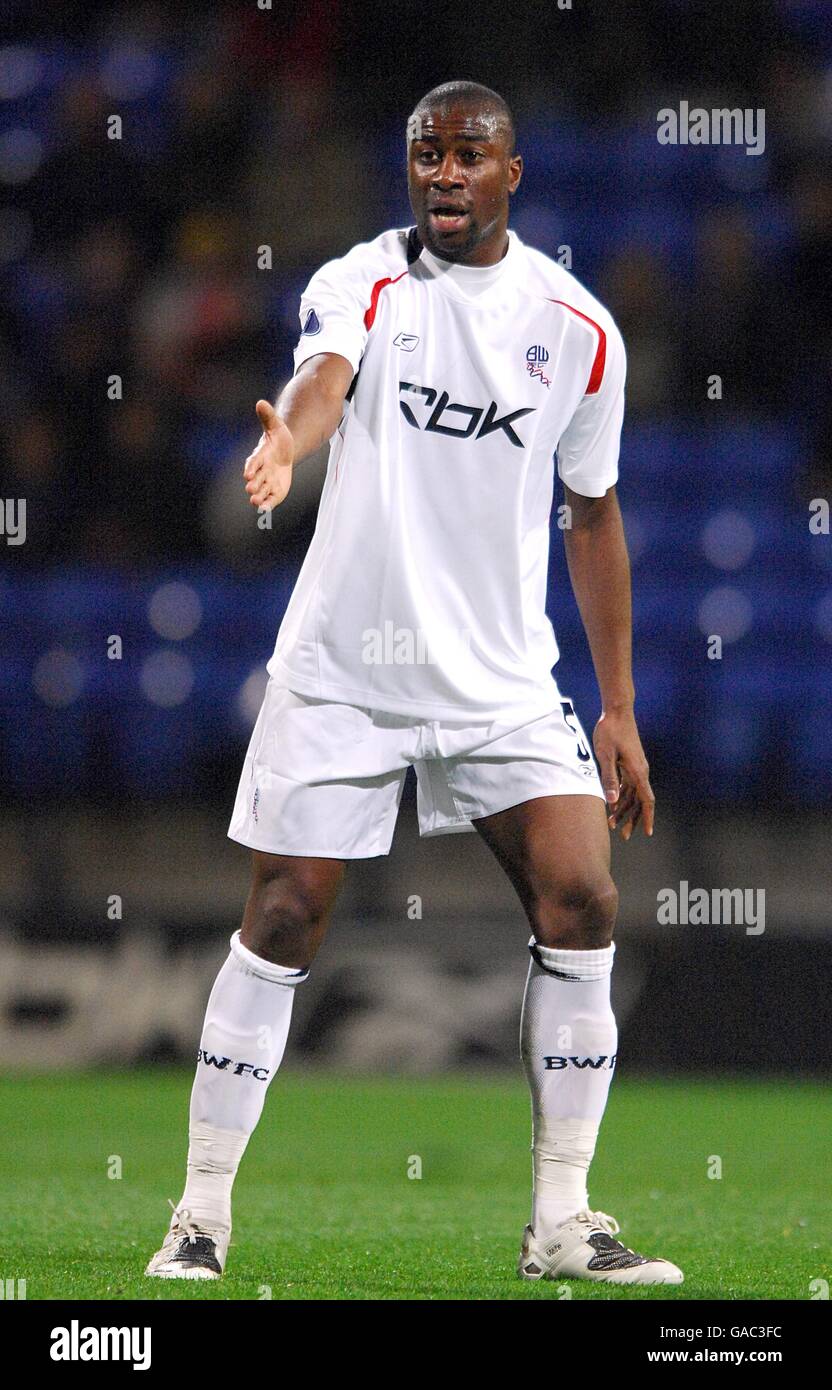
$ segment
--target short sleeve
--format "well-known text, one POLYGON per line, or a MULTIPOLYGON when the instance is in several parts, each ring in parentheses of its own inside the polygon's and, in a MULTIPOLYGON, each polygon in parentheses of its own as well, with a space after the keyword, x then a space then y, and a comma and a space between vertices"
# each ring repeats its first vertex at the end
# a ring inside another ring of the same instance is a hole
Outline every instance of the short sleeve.
POLYGON ((626 372, 626 353, 620 332, 610 318, 606 328, 605 359, 602 379, 597 390, 584 395, 557 445, 558 471, 561 480, 576 493, 591 497, 601 497, 617 482, 620 439, 624 410, 624 391, 626 372))
POLYGON ((299 314, 301 334, 294 352, 295 373, 304 361, 318 353, 336 353, 346 358, 357 372, 368 339, 364 319, 367 307, 363 293, 363 277, 351 276, 345 259, 330 261, 314 274, 301 297, 299 314))

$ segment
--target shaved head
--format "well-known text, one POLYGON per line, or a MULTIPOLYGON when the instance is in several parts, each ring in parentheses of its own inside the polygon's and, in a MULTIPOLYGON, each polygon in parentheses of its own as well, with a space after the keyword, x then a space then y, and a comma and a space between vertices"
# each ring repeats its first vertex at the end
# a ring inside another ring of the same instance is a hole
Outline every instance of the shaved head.
POLYGON ((515 124, 509 104, 495 91, 477 82, 458 80, 439 85, 423 96, 414 109, 407 126, 408 139, 421 138, 421 121, 432 113, 449 110, 453 106, 470 108, 496 132, 505 139, 508 154, 513 155, 515 148, 515 124))
POLYGON ((407 124, 408 189, 419 237, 426 248, 442 259, 475 265, 496 264, 508 250, 509 200, 520 182, 523 160, 515 151, 515 130, 511 109, 498 93, 480 83, 453 80, 436 87, 419 100, 407 124))

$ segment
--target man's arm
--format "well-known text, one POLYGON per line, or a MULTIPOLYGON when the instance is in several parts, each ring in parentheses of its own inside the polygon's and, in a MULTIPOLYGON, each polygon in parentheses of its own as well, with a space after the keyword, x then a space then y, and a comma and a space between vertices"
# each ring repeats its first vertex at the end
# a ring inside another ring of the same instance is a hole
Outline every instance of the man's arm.
POLYGON ((257 402, 256 411, 264 432, 257 447, 246 460, 243 473, 252 506, 270 510, 284 500, 291 485, 294 464, 317 450, 335 431, 343 414, 344 400, 355 373, 351 363, 337 353, 321 353, 305 360, 281 393, 274 408, 265 399, 257 402))
POLYGON ((565 486, 566 501, 571 510, 571 525, 563 530, 570 577, 591 651, 602 700, 602 714, 594 732, 593 740, 608 806, 610 827, 621 828, 622 838, 627 841, 641 818, 648 836, 653 832, 655 798, 649 783, 648 768, 635 721, 631 655, 632 635, 630 569, 621 515, 614 486, 601 497, 586 497, 565 486))

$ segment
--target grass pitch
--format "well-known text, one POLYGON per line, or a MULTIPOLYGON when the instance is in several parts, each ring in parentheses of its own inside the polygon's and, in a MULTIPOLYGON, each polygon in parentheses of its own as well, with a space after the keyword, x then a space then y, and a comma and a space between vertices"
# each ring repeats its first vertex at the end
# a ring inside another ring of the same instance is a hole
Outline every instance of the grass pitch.
MULTIPOLYGON (((513 1273, 530 1200, 529 1106, 522 1074, 515 1079, 361 1080, 282 1072, 270 1089, 263 1119, 249 1146, 236 1187, 234 1234, 225 1278, 216 1283, 146 1280, 141 1273, 170 1219, 166 1199, 182 1195, 190 1071, 149 1071, 0 1080, 0 1182, 4 1212, 0 1277, 27 1280, 27 1299, 540 1300, 563 1297, 566 1284, 522 1284, 513 1273)), ((826 1169, 832 1102, 827 1088, 809 1082, 619 1080, 615 1080, 590 1183, 591 1203, 619 1219, 625 1244, 678 1262, 687 1276, 682 1287, 632 1290, 568 1281, 573 1299, 810 1299, 813 1279, 832 1279, 826 1169)))

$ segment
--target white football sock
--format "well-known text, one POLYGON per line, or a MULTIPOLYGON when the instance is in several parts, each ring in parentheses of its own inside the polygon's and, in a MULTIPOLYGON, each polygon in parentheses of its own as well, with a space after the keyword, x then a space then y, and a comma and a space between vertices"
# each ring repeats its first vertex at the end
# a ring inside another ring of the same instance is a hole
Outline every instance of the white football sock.
POLYGON ((268 1085, 280 1065, 288 1036, 295 986, 307 978, 308 971, 282 967, 260 958, 242 944, 236 931, 231 939, 231 953, 217 976, 207 1005, 190 1104, 189 1146, 186 1187, 176 1211, 186 1210, 197 1226, 231 1230, 231 1189, 242 1154, 262 1112, 268 1085))
POLYGON ((615 946, 592 950, 552 949, 530 942, 532 953, 521 1020, 521 1052, 532 1098, 534 1194, 531 1225, 537 1237, 544 1236, 588 1205, 587 1179, 615 1065, 618 1032, 610 1004, 610 979, 615 946))

